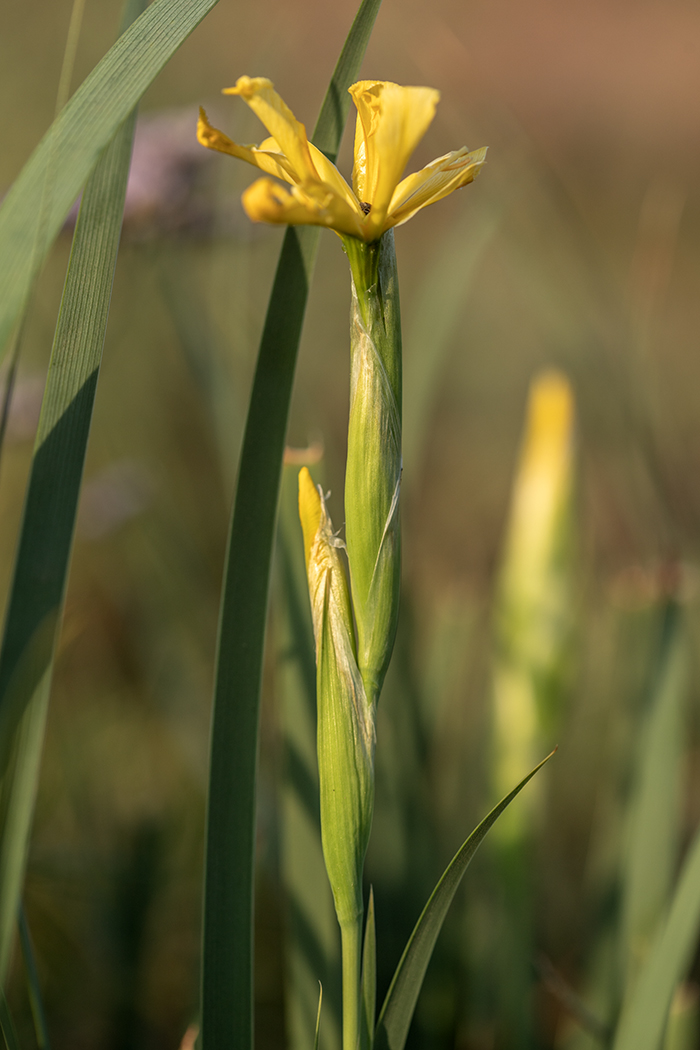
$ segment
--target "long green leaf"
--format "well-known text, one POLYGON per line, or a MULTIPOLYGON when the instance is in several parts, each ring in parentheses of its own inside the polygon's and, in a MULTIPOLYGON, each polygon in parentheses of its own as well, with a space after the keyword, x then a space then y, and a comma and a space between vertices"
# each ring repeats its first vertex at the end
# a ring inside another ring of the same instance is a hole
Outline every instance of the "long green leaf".
MULTIPOLYGON (((19 900, 37 780, 56 641, 62 613, 79 494, 118 251, 136 113, 123 124, 89 180, 80 209, 55 336, 33 457, 0 655, 0 768, 3 772, 0 793, 0 983, 4 983, 19 900)), ((129 0, 124 18, 130 22, 143 8, 143 0, 129 0)))
POLYGON ((19 909, 19 916, 18 920, 21 948, 27 980, 28 993, 37 1042, 39 1050, 50 1050, 50 1043, 46 1018, 33 945, 23 903, 19 909))
POLYGON ((428 901, 411 935, 396 970, 377 1023, 374 1045, 375 1050, 403 1050, 424 977, 439 933, 450 905, 468 865, 488 831, 518 793, 552 756, 550 754, 502 800, 473 831, 448 866, 428 901))
POLYGON ((20 1050, 20 1045, 15 1027, 9 1009, 4 990, 0 988, 0 1027, 7 1050, 20 1050))
POLYGON ((628 992, 633 986, 648 952, 654 935, 670 901, 679 858, 681 797, 680 768, 684 743, 683 710, 687 686, 687 647, 681 610, 677 603, 670 601, 665 609, 662 635, 654 675, 650 707, 641 740, 639 763, 630 809, 630 835, 623 866, 621 952, 623 992, 628 992))
MULTIPOLYGON (((202 1038, 204 1050, 251 1050, 253 1037, 252 936, 255 797, 260 687, 271 557, 284 444, 297 352, 320 231, 313 227, 286 230, 262 336, 245 429, 225 570, 220 616, 210 762, 202 970, 202 1038)), ((331 158, 336 156, 349 106, 348 87, 357 75, 381 0, 363 0, 338 62, 312 138, 331 158)))
POLYGON ((165 64, 218 0, 156 0, 108 52, 75 93, 35 150, 7 195, 0 210, 0 359, 10 334, 22 311, 33 281, 55 237, 102 151, 165 64), (45 195, 47 172, 50 183, 49 192, 45 195))
POLYGON ((700 934, 700 831, 698 829, 684 862, 667 919, 657 934, 634 989, 622 1013, 612 1050, 659 1050, 662 1040, 674 991, 685 975, 700 934))

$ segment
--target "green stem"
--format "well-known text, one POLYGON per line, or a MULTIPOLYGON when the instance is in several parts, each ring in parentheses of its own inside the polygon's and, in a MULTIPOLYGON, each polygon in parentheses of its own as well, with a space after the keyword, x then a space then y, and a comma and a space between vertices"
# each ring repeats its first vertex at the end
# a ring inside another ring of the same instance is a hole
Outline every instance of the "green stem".
POLYGON ((373 708, 380 693, 394 643, 398 614, 400 565, 399 497, 402 465, 401 450, 401 414, 402 380, 401 335, 397 271, 393 234, 390 229, 378 242, 367 244, 351 237, 344 241, 351 267, 353 284, 351 316, 351 384, 345 498, 346 535, 357 636, 358 661, 368 702, 373 708))
POLYGON ((343 1026, 343 1037, 342 1044, 343 1050, 358 1050, 360 1026, 361 960, 363 916, 361 913, 356 920, 341 925, 342 966, 343 1026))

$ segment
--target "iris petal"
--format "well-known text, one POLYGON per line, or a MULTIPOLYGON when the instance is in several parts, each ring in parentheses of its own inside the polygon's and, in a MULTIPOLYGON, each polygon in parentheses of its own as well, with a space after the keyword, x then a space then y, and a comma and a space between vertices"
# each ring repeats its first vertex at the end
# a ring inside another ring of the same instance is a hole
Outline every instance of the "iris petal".
POLYGON ((199 142, 206 147, 235 157, 244 160, 269 174, 274 175, 286 181, 295 181, 291 173, 291 166, 283 154, 265 149, 268 144, 274 143, 274 139, 267 139, 261 147, 251 146, 243 146, 235 143, 222 132, 211 125, 204 110, 200 107, 200 114, 197 129, 197 137, 199 142))
POLYGON ((436 90, 420 87, 402 87, 390 82, 363 81, 351 86, 350 92, 356 104, 361 125, 365 151, 363 176, 359 164, 354 175, 357 196, 372 206, 366 224, 368 240, 381 236, 392 196, 410 156, 430 125, 440 96, 436 90))
POLYGON ((297 120, 292 112, 274 89, 272 82, 266 78, 252 78, 244 76, 239 78, 235 86, 224 90, 225 94, 240 95, 256 114, 276 141, 294 169, 299 182, 318 178, 318 174, 312 161, 305 126, 297 120))
POLYGON ((389 207, 388 224, 392 226, 402 224, 423 208, 444 198, 455 190, 472 182, 485 162, 486 148, 481 148, 470 153, 465 147, 435 160, 420 171, 408 176, 396 188, 389 207))
POLYGON ((362 232, 358 217, 348 204, 333 191, 332 187, 318 183, 310 183, 303 187, 294 185, 291 191, 267 178, 260 178, 243 193, 242 201, 245 210, 251 220, 280 224, 318 225, 331 228, 339 233, 361 238, 362 232))

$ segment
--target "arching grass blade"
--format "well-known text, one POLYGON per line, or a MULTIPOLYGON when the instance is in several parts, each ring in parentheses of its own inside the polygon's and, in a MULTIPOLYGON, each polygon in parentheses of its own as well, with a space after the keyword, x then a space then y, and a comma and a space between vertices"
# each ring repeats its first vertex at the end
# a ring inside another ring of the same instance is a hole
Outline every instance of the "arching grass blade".
POLYGON ((459 850, 448 866, 427 903, 413 931, 396 970, 378 1020, 374 1043, 375 1050, 403 1050, 424 977, 439 933, 454 895, 471 860, 490 828, 522 789, 552 756, 550 754, 500 802, 475 829, 459 850))

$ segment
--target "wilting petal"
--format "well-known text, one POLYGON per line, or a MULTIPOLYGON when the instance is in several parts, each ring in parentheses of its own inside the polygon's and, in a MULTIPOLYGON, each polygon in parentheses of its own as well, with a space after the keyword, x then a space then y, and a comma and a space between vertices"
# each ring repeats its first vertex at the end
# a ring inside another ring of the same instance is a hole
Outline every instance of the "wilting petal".
POLYGON ((404 87, 388 82, 363 81, 351 86, 350 91, 358 110, 358 120, 362 129, 361 136, 364 141, 364 157, 361 148, 359 126, 356 130, 356 154, 358 158, 353 175, 354 188, 359 200, 371 204, 371 210, 366 221, 366 239, 381 235, 392 196, 410 156, 432 121, 439 96, 437 90, 420 87, 404 87))
POLYGON ((358 237, 363 235, 358 217, 346 202, 335 194, 331 187, 318 183, 311 183, 303 187, 293 186, 291 191, 267 178, 262 178, 253 183, 243 194, 242 201, 245 210, 251 220, 290 225, 306 224, 330 227, 340 233, 358 237))
POLYGON ((238 145, 222 132, 211 125, 204 110, 200 107, 200 113, 197 129, 197 137, 199 142, 206 147, 235 157, 244 160, 269 174, 274 175, 289 182, 295 182, 290 164, 281 152, 264 148, 274 144, 274 139, 268 139, 259 147, 238 145))
POLYGON ((399 225, 405 222, 423 207, 436 202, 474 179, 484 164, 487 150, 483 147, 470 153, 465 147, 435 160, 420 171, 409 176, 397 186, 390 204, 387 226, 399 225))
POLYGON ((252 78, 244 76, 239 78, 235 86, 224 90, 225 94, 240 95, 253 110, 276 141, 291 164, 299 182, 310 180, 318 180, 319 176, 312 161, 305 126, 300 123, 275 90, 271 81, 266 78, 252 78))

